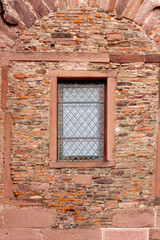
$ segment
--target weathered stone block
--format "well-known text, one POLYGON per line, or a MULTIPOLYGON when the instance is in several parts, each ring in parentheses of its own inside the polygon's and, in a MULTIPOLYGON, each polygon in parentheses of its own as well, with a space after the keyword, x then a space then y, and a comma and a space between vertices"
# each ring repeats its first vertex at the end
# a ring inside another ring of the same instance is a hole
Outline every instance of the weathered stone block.
POLYGON ((148 230, 146 229, 104 229, 103 232, 103 239, 106 240, 143 240, 141 239, 145 240, 148 240, 148 230))
POLYGON ((111 178, 97 178, 99 179, 95 179, 94 182, 100 184, 111 184, 115 181, 111 178))
POLYGON ((90 229, 86 229, 68 230, 55 230, 48 229, 44 230, 44 240, 59 240, 63 239, 68 240, 72 239, 73 240, 101 240, 101 230, 99 229, 93 229, 95 230, 90 229))
POLYGON ((160 209, 158 209, 156 222, 157 224, 157 226, 155 227, 160 228, 160 209))
POLYGON ((130 0, 125 0, 121 1, 123 0, 118 0, 116 6, 116 10, 117 14, 121 15, 125 9, 129 1, 130 0))
POLYGON ((55 224, 56 218, 56 214, 54 209, 45 209, 40 208, 36 209, 30 208, 18 208, 14 209, 10 208, 12 209, 5 209, 4 212, 4 225, 5 227, 14 228, 42 228, 53 227, 55 224))
POLYGON ((106 35, 108 41, 118 41, 122 40, 122 34, 120 33, 110 33, 106 35))
POLYGON ((55 33, 55 32, 51 34, 52 38, 71 38, 74 36, 70 33, 55 33))
POLYGON ((114 210, 113 213, 113 227, 120 228, 144 228, 153 227, 154 225, 154 216, 153 209, 149 209, 143 208, 145 209, 132 209, 114 210))
POLYGON ((75 184, 86 185, 90 185, 92 180, 92 176, 90 175, 77 175, 75 176, 74 177, 74 182, 75 184))
POLYGON ((149 240, 160 240, 160 229, 150 229, 149 232, 149 240))
POLYGON ((40 17, 42 17, 49 13, 49 11, 46 6, 42 3, 42 0, 28 0, 29 3, 30 1, 30 3, 33 7, 34 9, 40 17))
POLYGON ((57 9, 53 0, 44 0, 45 3, 46 1, 46 3, 53 12, 55 12, 57 9))
POLYGON ((43 238, 41 231, 41 230, 25 229, 0 229, 0 239, 3 240, 42 240, 43 238))
POLYGON ((14 5, 15 9, 24 23, 27 27, 30 27, 35 23, 36 19, 36 18, 31 12, 28 8, 23 1, 19 0, 15 0, 14 3, 14 5))

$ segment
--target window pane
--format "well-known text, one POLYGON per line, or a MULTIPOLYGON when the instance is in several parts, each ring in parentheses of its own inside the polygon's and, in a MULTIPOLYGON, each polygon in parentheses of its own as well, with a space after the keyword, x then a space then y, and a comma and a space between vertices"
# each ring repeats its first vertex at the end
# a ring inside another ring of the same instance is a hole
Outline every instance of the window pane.
POLYGON ((90 82, 86 83, 76 82, 73 83, 59 82, 58 87, 58 159, 67 161, 82 160, 102 160, 104 153, 104 83, 94 83, 94 84, 90 82))

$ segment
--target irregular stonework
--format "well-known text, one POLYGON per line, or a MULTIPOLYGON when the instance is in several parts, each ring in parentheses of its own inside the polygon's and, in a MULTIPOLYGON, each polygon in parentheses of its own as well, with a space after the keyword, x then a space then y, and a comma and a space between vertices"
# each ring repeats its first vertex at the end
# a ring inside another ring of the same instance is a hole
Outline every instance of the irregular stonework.
POLYGON ((157 64, 108 64, 107 69, 117 69, 116 97, 116 160, 116 168, 96 169, 51 169, 48 167, 49 159, 49 127, 50 83, 49 71, 57 69, 88 70, 105 70, 106 65, 86 62, 84 63, 69 62, 53 63, 15 63, 13 62, 10 67, 9 76, 9 87, 7 105, 8 110, 10 110, 12 115, 12 144, 11 163, 14 196, 18 199, 30 199, 38 195, 46 205, 54 207, 57 211, 57 227, 67 227, 90 226, 95 225, 105 227, 111 226, 112 216, 112 210, 116 208, 147 206, 152 206, 152 199, 150 199, 151 179, 154 168, 155 150, 157 107, 158 75, 158 68, 157 64), (74 175, 92 175, 92 180, 91 185, 75 185, 74 180, 74 175), (37 187, 39 182, 42 184, 37 187))
POLYGON ((56 14, 51 14, 41 20, 37 20, 35 25, 29 29, 24 31, 22 35, 17 42, 14 49, 16 51, 26 51, 24 52, 33 51, 58 52, 93 52, 119 54, 133 54, 156 53, 157 49, 153 47, 152 43, 148 37, 142 30, 142 28, 133 23, 129 20, 116 15, 112 13, 108 14, 104 13, 98 13, 98 15, 96 11, 71 11, 73 12, 67 11, 63 12, 56 12, 56 14))
POLYGON ((0 69, 1 73, 0 82, 2 96, 0 114, 0 239, 37 240, 61 239, 65 237, 69 239, 113 239, 127 239, 129 233, 132 239, 159 239, 160 216, 159 207, 153 205, 160 200, 155 194, 151 194, 152 177, 155 169, 157 128, 159 65, 158 61, 160 41, 159 32, 159 1, 145 0, 91 0, 87 1, 77 0, 60 0, 55 2, 51 0, 22 0, 8 1, 4 0, 5 14, 6 19, 10 20, 17 19, 19 24, 15 27, 8 26, 3 19, 0 19, 0 69), (58 169, 50 167, 49 150, 50 146, 49 139, 50 89, 52 78, 50 74, 52 70, 65 70, 98 71, 104 73, 110 70, 116 74, 115 114, 115 166, 104 168, 66 168, 58 169), (66 55, 70 53, 102 53, 106 56, 103 61, 89 60, 89 56, 85 61, 69 59, 72 61, 29 59, 28 62, 18 58, 18 52, 24 53, 23 58, 30 56, 35 56, 37 52, 46 53, 62 53, 66 55), (10 176, 11 168, 11 184, 6 196, 6 176, 10 176), (105 230, 101 232, 100 228, 113 228, 141 228, 139 229, 105 230), (7 128, 11 137, 10 141, 11 147, 6 144, 6 137, 7 128), (5 121, 5 113, 8 117, 12 124, 5 121), (9 51, 14 53, 8 61, 9 51), (130 58, 135 59, 131 64, 130 58), (157 197, 155 203, 153 196, 157 197), (17 56, 17 61, 12 60, 17 56), (7 152, 7 164, 5 153, 7 152), (7 147, 10 151, 5 151, 7 147))

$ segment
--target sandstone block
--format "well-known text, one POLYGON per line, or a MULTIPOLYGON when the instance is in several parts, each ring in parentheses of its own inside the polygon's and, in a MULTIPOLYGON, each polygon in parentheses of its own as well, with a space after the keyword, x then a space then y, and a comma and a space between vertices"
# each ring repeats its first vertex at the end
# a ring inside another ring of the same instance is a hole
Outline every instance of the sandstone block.
POLYGON ((52 33, 51 37, 52 35, 52 38, 71 38, 74 36, 70 33, 52 33))
POLYGON ((14 5, 15 9, 24 23, 27 27, 30 27, 35 23, 36 19, 36 18, 31 12, 28 8, 23 1, 19 0, 15 0, 14 3, 14 5))
POLYGON ((55 225, 56 218, 56 214, 54 209, 47 209, 41 208, 37 209, 29 208, 18 208, 14 209, 10 208, 12 209, 5 209, 4 212, 4 225, 5 227, 14 228, 44 228, 51 227, 55 225))
POLYGON ((160 229, 150 229, 149 232, 149 240, 160 240, 160 229))
POLYGON ((103 232, 103 239, 106 240, 143 240, 141 239, 145 240, 148 240, 148 230, 146 229, 104 229, 103 232))
POLYGON ((69 5, 71 9, 79 7, 78 6, 78 0, 69 0, 69 5))
MULTIPOLYGON (((157 221, 156 219, 157 225, 157 226, 155 227, 160 228, 160 209, 158 209, 157 216, 157 221)), ((157 200, 157 202, 158 202, 158 201, 157 200)))
POLYGON ((122 40, 122 36, 121 33, 111 33, 106 35, 108 41, 118 41, 122 40))
POLYGON ((122 0, 124 1, 119 0, 118 2, 117 0, 116 9, 117 14, 122 15, 122 14, 124 11, 129 1, 130 0, 122 0))
POLYGON ((44 0, 45 3, 46 1, 46 3, 50 9, 51 9, 54 13, 57 9, 53 0, 44 0))
POLYGON ((76 175, 78 176, 74 176, 74 182, 75 184, 86 185, 90 185, 92 180, 92 176, 90 175, 76 175))
POLYGON ((153 227, 154 225, 154 216, 153 209, 149 209, 143 208, 145 209, 132 209, 114 210, 113 213, 113 227, 120 228, 144 228, 153 227))
POLYGON ((99 229, 85 229, 67 230, 61 230, 55 229, 55 230, 50 229, 46 230, 48 229, 44 230, 44 240, 63 240, 61 239, 70 240, 89 240, 101 240, 101 230, 99 229))
POLYGON ((43 238, 42 234, 40 230, 26 229, 0 229, 0 239, 3 240, 42 240, 43 238))
POLYGON ((95 179, 94 182, 100 184, 111 184, 115 181, 111 178, 97 178, 99 179, 95 179))
POLYGON ((46 6, 42 3, 42 0, 28 0, 28 2, 30 2, 37 14, 41 17, 42 17, 49 13, 49 11, 46 6))

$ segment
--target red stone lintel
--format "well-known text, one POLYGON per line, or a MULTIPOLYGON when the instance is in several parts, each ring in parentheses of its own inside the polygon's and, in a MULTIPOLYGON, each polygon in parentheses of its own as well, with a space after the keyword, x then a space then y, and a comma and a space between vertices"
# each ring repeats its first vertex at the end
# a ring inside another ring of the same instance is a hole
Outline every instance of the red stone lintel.
POLYGON ((103 53, 60 53, 62 52, 57 53, 47 52, 49 53, 43 52, 24 52, 26 53, 18 52, 3 52, 3 54, 0 58, 0 63, 4 65, 4 61, 6 66, 9 65, 9 61, 22 61, 20 62, 26 61, 24 62, 29 61, 29 62, 34 61, 41 61, 54 62, 65 61, 70 62, 74 61, 80 62, 80 61, 84 62, 89 61, 87 62, 107 63, 111 62, 120 63, 130 63, 139 62, 152 63, 156 63, 160 62, 160 54, 153 54, 141 55, 135 54, 125 55, 110 55, 103 53))
POLYGON ((160 62, 160 54, 148 54, 146 55, 145 56, 145 62, 148 63, 156 63, 160 62))
POLYGON ((140 55, 136 54, 138 55, 134 55, 130 54, 132 55, 111 55, 110 57, 110 61, 112 62, 121 63, 125 63, 140 62, 145 62, 145 55, 140 55))
POLYGON ((108 55, 104 53, 54 53, 48 52, 50 53, 40 52, 24 52, 26 53, 18 52, 3 52, 3 55, 0 59, 1 63, 5 62, 9 64, 9 61, 29 61, 27 62, 35 61, 39 61, 56 62, 63 61, 72 62, 78 61, 78 62, 82 61, 82 62, 86 61, 91 62, 108 63, 109 61, 109 55, 108 55))
POLYGON ((129 55, 110 55, 110 60, 111 62, 122 63, 132 63, 137 62, 154 63, 159 63, 160 61, 160 54, 149 54, 145 55, 131 54, 129 55))

